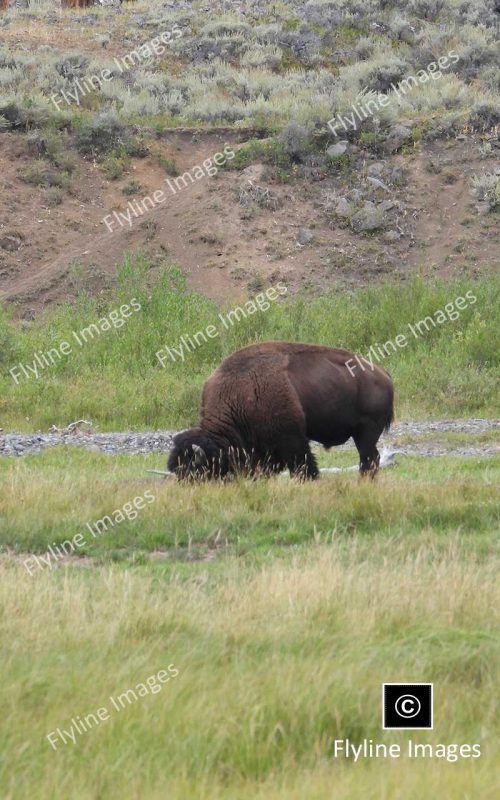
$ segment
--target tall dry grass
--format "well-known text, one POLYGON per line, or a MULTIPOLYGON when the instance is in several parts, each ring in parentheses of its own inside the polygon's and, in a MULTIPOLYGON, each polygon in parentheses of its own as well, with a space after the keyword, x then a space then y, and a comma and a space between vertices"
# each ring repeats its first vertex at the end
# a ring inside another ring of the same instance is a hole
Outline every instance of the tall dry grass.
POLYGON ((497 560, 481 561, 462 553, 458 539, 452 537, 447 553, 439 556, 429 544, 410 554, 402 538, 367 550, 356 537, 346 549, 333 545, 256 567, 231 558, 220 572, 203 563, 189 573, 173 572, 168 578, 161 569, 122 571, 118 568, 45 573, 30 579, 12 562, 3 563, 1 587, 3 653, 2 797, 14 798, 31 796, 177 798, 313 798, 348 797, 390 798, 431 796, 488 798, 494 796, 494 762, 499 733, 497 716, 500 589, 497 560), (332 743, 335 737, 406 744, 410 734, 414 742, 481 743, 482 759, 452 764, 446 761, 377 761, 354 764, 332 760, 332 743), (435 729, 430 732, 381 732, 380 683, 400 680, 435 682, 435 729), (58 727, 69 729, 71 717, 84 716, 173 662, 181 673, 154 696, 146 696, 54 752, 44 736, 58 727))

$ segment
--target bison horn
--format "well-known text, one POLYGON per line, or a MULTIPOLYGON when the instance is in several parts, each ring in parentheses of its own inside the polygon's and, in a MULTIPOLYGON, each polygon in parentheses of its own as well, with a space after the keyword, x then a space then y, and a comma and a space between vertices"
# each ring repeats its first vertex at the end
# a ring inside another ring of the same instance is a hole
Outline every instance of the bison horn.
POLYGON ((206 456, 205 452, 201 446, 192 443, 192 449, 194 453, 195 459, 195 464, 201 464, 206 460, 206 456))

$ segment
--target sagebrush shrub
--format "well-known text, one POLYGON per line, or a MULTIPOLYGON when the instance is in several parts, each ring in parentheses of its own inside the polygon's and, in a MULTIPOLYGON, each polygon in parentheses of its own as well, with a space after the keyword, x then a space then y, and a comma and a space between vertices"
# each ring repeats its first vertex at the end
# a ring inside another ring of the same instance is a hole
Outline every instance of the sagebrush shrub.
POLYGON ((81 78, 88 74, 90 59, 82 55, 79 54, 67 56, 54 64, 55 70, 61 77, 73 80, 76 78, 81 78))
POLYGON ((293 159, 302 160, 308 153, 311 149, 311 142, 310 133, 307 128, 294 121, 292 121, 283 128, 278 137, 288 155, 293 159))
POLYGON ((25 182, 37 186, 67 188, 69 185, 69 176, 67 172, 59 171, 44 160, 37 160, 29 164, 22 172, 20 177, 25 182))
POLYGON ((489 129, 500 123, 500 101, 496 100, 490 101, 480 101, 475 103, 472 107, 470 116, 470 120, 472 124, 481 129, 489 129))
POLYGON ((471 190, 474 197, 480 201, 485 201, 489 203, 491 210, 500 206, 500 174, 490 173, 483 173, 485 174, 472 176, 471 185, 471 190))
POLYGON ((116 113, 112 111, 107 111, 99 114, 89 122, 84 122, 77 131, 76 142, 77 147, 82 154, 87 155, 102 156, 117 148, 121 148, 129 155, 143 156, 147 154, 147 150, 137 139, 133 134, 131 127, 119 119, 116 113))

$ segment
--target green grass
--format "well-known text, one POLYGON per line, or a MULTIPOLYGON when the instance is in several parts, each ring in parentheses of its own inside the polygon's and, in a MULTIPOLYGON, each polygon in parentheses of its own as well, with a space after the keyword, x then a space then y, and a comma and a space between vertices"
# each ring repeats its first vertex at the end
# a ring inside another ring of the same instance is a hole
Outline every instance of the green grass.
MULTIPOLYGON (((189 486, 146 478, 145 469, 164 464, 164 456, 108 456, 66 448, 0 463, 0 540, 5 548, 0 560, 2 726, 0 736, 0 792, 3 797, 139 798, 271 800, 331 799, 369 798, 494 798, 499 729, 494 699, 498 694, 500 584, 495 488, 500 470, 500 459, 406 459, 373 482, 360 483, 355 475, 326 476, 312 485, 280 480, 189 486), (133 522, 123 522, 85 551, 94 559, 28 574, 19 557, 82 532, 86 524, 148 490, 157 497, 133 522), (442 759, 349 762, 332 758, 333 740, 343 738, 400 744, 404 752, 407 742, 481 744, 481 758, 451 763, 442 759), (388 732, 381 731, 380 684, 392 681, 433 681, 435 696, 434 731, 388 732), (111 700, 173 664, 180 672, 157 692, 115 709, 111 700), (53 750, 45 736, 101 709, 107 708, 111 717, 53 750)), ((342 453, 331 460, 352 464, 353 453, 342 453)))
MULTIPOLYGON (((464 545, 484 553, 493 545, 500 520, 495 488, 500 476, 500 457, 478 459, 401 457, 398 467, 382 472, 375 483, 359 481, 357 473, 323 475, 320 481, 304 486, 284 477, 254 482, 241 480, 226 484, 180 486, 176 481, 157 478, 147 473, 147 469, 165 469, 165 455, 134 456, 110 456, 67 447, 20 459, 5 459, 0 462, 3 508, 0 520, 0 543, 16 552, 45 552, 49 544, 59 543, 85 533, 86 545, 76 549, 77 554, 125 560, 153 551, 166 551, 174 561, 235 554, 259 558, 282 552, 282 548, 301 548, 331 539, 349 542, 354 535, 370 543, 384 530, 383 536, 404 537, 407 547, 419 547, 431 531, 434 545, 448 547, 448 536, 460 530, 464 545), (86 526, 126 505, 147 490, 156 498, 136 514, 136 519, 123 521, 94 538, 86 526)), ((320 461, 343 466, 358 463, 355 449, 345 452, 332 451, 320 461)))
POLYGON ((320 297, 283 297, 268 303, 262 291, 258 293, 262 309, 224 327, 218 315, 223 309, 200 294, 188 290, 178 270, 166 266, 154 287, 148 286, 148 263, 140 256, 129 257, 118 271, 116 289, 96 299, 83 293, 74 305, 64 305, 24 327, 9 319, 6 309, 0 316, 0 415, 4 429, 32 430, 64 425, 78 418, 87 418, 102 429, 180 428, 197 422, 202 384, 223 358, 239 347, 257 341, 276 339, 322 343, 350 349, 364 355, 372 345, 380 345, 405 333, 409 342, 379 362, 391 372, 396 386, 396 417, 494 415, 498 413, 498 318, 499 275, 486 274, 480 279, 424 282, 423 278, 355 290, 332 290, 320 297), (129 303, 134 297, 142 307, 121 326, 87 338, 83 346, 76 345, 73 335, 129 303), (36 354, 45 353, 65 340, 73 344, 72 352, 39 371, 39 378, 21 376, 17 386, 8 371, 20 363, 32 365, 36 354), (181 336, 204 331, 214 324, 218 335, 203 342, 182 361, 168 359, 162 369, 154 353, 165 347, 178 347, 181 336), (414 337, 407 326, 454 304, 457 297, 464 297, 469 290, 477 299, 457 316, 414 337))
POLYGON ((381 556, 359 563, 355 543, 344 555, 333 547, 249 571, 231 560, 223 577, 210 570, 194 571, 188 580, 138 568, 125 573, 116 567, 54 576, 45 574, 31 583, 14 567, 5 568, 2 581, 4 653, 2 661, 3 714, 2 737, 4 795, 14 798, 62 796, 84 798, 98 797, 245 798, 330 798, 333 784, 339 797, 423 797, 437 790, 445 797, 493 798, 494 742, 499 733, 492 700, 497 687, 498 640, 492 608, 498 607, 498 584, 491 564, 478 564, 455 551, 443 558, 410 559, 398 545, 387 548, 385 565, 381 556), (436 697, 436 731, 411 733, 414 742, 481 743, 483 759, 455 764, 439 761, 336 763, 332 757, 332 739, 349 737, 355 743, 365 737, 405 747, 410 734, 380 731, 380 683, 405 676, 434 682, 436 697), (157 694, 138 699, 132 706, 113 712, 110 719, 53 752, 45 735, 103 707, 112 708, 110 700, 173 663, 180 673, 157 694))
MULTIPOLYGON (((166 455, 112 456, 65 447, 20 459, 0 458, 0 797, 9 800, 68 798, 80 800, 310 800, 491 799, 498 797, 500 609, 498 506, 499 458, 403 458, 373 482, 360 482, 356 474, 326 475, 312 485, 281 479, 184 486, 152 477, 146 470, 166 467, 166 455), (389 681, 433 681, 435 694, 434 731, 396 732, 381 731, 380 684, 389 681), (478 760, 333 760, 333 740, 385 743, 481 744, 478 760), (173 664, 180 672, 161 689, 116 712, 110 700, 173 664), (106 706, 111 718, 53 751, 45 736, 106 706), (86 542, 68 562, 28 573, 22 562, 81 535, 86 542), (148 493, 156 498, 136 515, 93 538, 87 526, 148 493)), ((145 258, 127 258, 112 291, 94 298, 81 291, 78 300, 22 325, 0 308, 0 428, 32 431, 87 418, 100 430, 184 427, 198 419, 202 383, 226 355, 246 344, 271 338, 343 346, 362 354, 472 291, 477 302, 381 362, 394 376, 397 418, 498 416, 498 316, 500 279, 481 264, 481 279, 394 283, 350 291, 333 288, 322 297, 285 297, 225 330, 217 315, 224 309, 188 288, 177 270, 167 265, 153 287, 145 258), (17 386, 8 371, 66 340, 73 343, 72 353, 17 386), (180 361, 160 367, 154 352, 216 324, 218 335, 180 361), (84 347, 75 346, 72 336, 134 299, 142 306, 124 325, 94 336, 84 347)), ((117 77, 106 88, 57 113, 49 98, 62 77, 56 67, 66 50, 25 52, 14 41, 34 23, 42 41, 45 10, 9 11, 12 44, 0 51, 0 129, 39 132, 50 148, 42 165, 71 173, 74 147, 103 158, 102 168, 111 179, 127 171, 130 154, 145 154, 145 142, 130 138, 185 126, 259 128, 271 138, 244 143, 229 168, 265 161, 282 181, 289 181, 302 154, 289 154, 277 134, 292 119, 320 133, 333 113, 347 113, 360 90, 373 82, 369 72, 400 56, 408 75, 452 46, 460 55, 456 73, 409 95, 403 107, 393 102, 379 137, 400 116, 420 123, 413 140, 449 133, 472 121, 476 131, 495 124, 498 94, 488 90, 480 65, 495 61, 490 10, 467 9, 472 25, 464 26, 461 5, 451 1, 435 12, 419 2, 403 12, 416 35, 415 46, 398 39, 393 4, 374 4, 333 26, 325 20, 307 26, 325 42, 318 61, 283 43, 280 67, 242 69, 239 59, 267 25, 302 35, 303 11, 280 2, 247 13, 248 29, 233 55, 202 64, 175 52, 134 71, 134 87, 117 77), (359 59, 354 45, 369 32, 374 41, 373 53, 359 59), (99 121, 98 111, 117 108, 119 121, 99 121)), ((97 30, 108 30, 123 53, 185 13, 164 11, 163 0, 139 1, 117 14, 96 7, 97 26, 85 27, 86 12, 62 12, 61 25, 76 17, 82 42, 72 41, 72 54, 85 50, 97 30), (129 20, 128 13, 145 17, 142 28, 129 20)), ((456 446, 495 441, 495 435, 451 433, 433 435, 432 440, 456 446)), ((319 453, 321 465, 349 466, 358 460, 354 449, 319 453)), ((208 22, 203 5, 195 4, 181 46, 208 22)), ((104 66, 112 56, 101 51, 88 68, 104 66)), ((376 147, 371 129, 362 128, 361 140, 376 147)), ((309 147, 322 150, 327 138, 318 136, 309 147)), ((165 171, 175 174, 175 162, 164 162, 165 171)), ((343 158, 330 167, 350 167, 343 158)))

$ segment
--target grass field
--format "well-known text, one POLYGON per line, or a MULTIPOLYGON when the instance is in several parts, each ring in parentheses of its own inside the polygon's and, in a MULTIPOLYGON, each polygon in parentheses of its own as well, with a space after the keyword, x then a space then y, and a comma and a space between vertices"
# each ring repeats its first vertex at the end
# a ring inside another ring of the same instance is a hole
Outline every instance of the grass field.
POLYGON ((421 277, 349 291, 333 290, 320 297, 278 295, 269 302, 262 288, 253 295, 261 305, 245 316, 245 297, 238 306, 244 311, 227 319, 237 306, 222 308, 202 295, 189 290, 177 269, 166 266, 154 286, 148 286, 148 261, 140 256, 127 259, 118 271, 116 289, 96 299, 83 293, 78 303, 64 305, 22 327, 0 309, 0 416, 5 430, 47 430, 53 423, 60 427, 84 417, 103 430, 188 427, 198 421, 202 383, 226 355, 249 343, 274 339, 319 343, 346 348, 364 355, 378 346, 387 348, 371 358, 389 370, 396 386, 396 418, 459 416, 495 416, 499 407, 498 371, 498 307, 500 291, 500 277, 484 267, 482 278, 427 282, 421 277), (181 336, 193 338, 198 331, 202 333, 194 347, 174 360, 166 353, 166 347, 180 349, 181 336), (141 307, 124 319, 118 310, 134 299, 141 307), (64 341, 72 346, 71 353, 46 357, 64 341), (398 336, 406 336, 406 344, 400 347, 394 343, 398 336), (217 332, 212 338, 203 334, 210 325, 217 332), (163 369, 155 355, 158 350, 164 353, 163 369), (112 314, 119 325, 116 329, 109 320, 112 314), (32 366, 23 372, 20 364, 32 366), (456 306, 457 297, 465 301, 456 306), (225 326, 218 314, 224 314, 225 326))
MULTIPOLYGON (((349 471, 304 484, 287 477, 182 485, 147 472, 166 468, 167 454, 113 455, 66 446, 0 461, 0 800, 482 800, 500 797, 500 531, 498 429, 471 418, 499 418, 500 278, 493 241, 500 205, 499 148, 500 74, 498 14, 493 0, 279 0, 274 3, 143 0, 118 6, 54 11, 54 0, 32 0, 28 9, 0 12, 0 130, 5 213, 0 213, 0 432, 62 431, 78 419, 90 421, 93 432, 175 430, 197 424, 203 382, 230 352, 251 343, 276 339, 344 347, 385 366, 395 382, 395 421, 460 419, 453 425, 400 427, 393 439, 409 452, 455 451, 438 457, 402 456, 370 482, 349 471), (434 729, 399 731, 382 729, 381 683, 434 683, 434 729), (106 231, 112 211, 142 203, 167 177, 188 188, 201 169, 203 183, 140 222, 106 231), (401 745, 401 758, 335 758, 335 740, 401 745), (446 750, 446 757, 408 757, 408 741, 446 750), (178 28, 161 52, 143 52, 147 40, 178 28), (236 151, 216 177, 214 150, 228 146, 236 151), (480 757, 455 756, 459 746, 480 747, 480 757), (123 57, 141 48, 122 70, 123 57), (92 75, 99 85, 81 90, 92 75)), ((320 466, 350 467, 359 460, 354 448, 317 453, 320 466)))
MULTIPOLYGON (((355 472, 325 476, 307 486, 284 478, 191 486, 152 478, 147 469, 165 469, 166 455, 106 455, 67 447, 0 462, 1 682, 3 721, 0 737, 0 797, 5 798, 169 798, 176 800, 339 798, 492 798, 498 795, 499 580, 498 458, 408 457, 373 481, 360 482, 355 472), (434 731, 394 732, 381 730, 381 682, 434 682, 435 722, 434 731), (481 745, 480 759, 347 760, 333 757, 334 739, 398 743, 405 751, 410 736, 414 743, 481 745)), ((96 299, 88 296, 21 326, 5 312, 0 319, 0 408, 3 428, 33 431, 87 417, 99 429, 177 428, 197 421, 202 382, 226 354, 248 342, 270 339, 321 341, 366 353, 373 344, 392 341, 412 324, 441 312, 447 316, 381 362, 395 378, 397 418, 496 415, 498 406, 497 364, 498 276, 428 283, 421 279, 317 297, 283 298, 233 324, 181 360, 158 363, 155 352, 207 327, 229 311, 188 290, 176 269, 167 268, 154 286, 148 286, 146 261, 129 259, 119 271, 116 289, 96 299), (107 319, 134 298, 142 308, 117 329, 102 331, 33 378, 22 375, 17 385, 9 370, 27 364, 94 322, 107 319), (458 297, 474 300, 457 312, 458 297)), ((442 442, 456 446, 494 441, 493 430, 487 436, 453 433, 439 435, 442 442)), ((357 461, 355 452, 334 450, 320 455, 321 465, 349 466, 357 461)))
MULTIPOLYGON (((147 469, 165 469, 166 455, 113 455, 60 447, 41 454, 0 460, 1 675, 3 719, 1 738, 0 796, 14 800, 27 797, 208 799, 370 798, 494 798, 498 793, 499 580, 499 458, 405 457, 373 481, 360 482, 355 472, 326 476, 306 486, 286 478, 184 486, 152 477, 147 469), (434 682, 435 730, 396 732, 381 730, 381 682, 434 682), (349 760, 333 756, 334 739, 407 745, 409 737, 416 743, 481 745, 480 759, 349 760)), ((2 374, 0 407, 4 427, 31 430, 87 417, 100 429, 177 428, 197 421, 201 383, 227 353, 249 342, 274 338, 335 343, 365 354, 373 343, 392 340, 415 322, 446 308, 449 319, 414 338, 383 362, 395 380, 397 417, 495 415, 498 395, 496 336, 498 277, 427 284, 422 279, 314 298, 285 298, 240 321, 178 361, 159 367, 155 351, 213 323, 221 309, 200 295, 188 291, 176 270, 167 269, 149 289, 141 259, 123 264, 115 291, 97 300, 83 295, 76 306, 64 306, 22 327, 5 313, 0 324, 2 374), (13 381, 8 371, 109 314, 135 297, 142 309, 117 330, 102 332, 35 379, 13 381), (458 296, 476 298, 456 315, 458 296)), ((434 436, 449 447, 494 442, 495 431, 486 434, 444 433, 434 436)), ((320 453, 320 465, 348 466, 358 461, 355 452, 334 450, 320 453)))
MULTIPOLYGON (((500 464, 498 458, 404 458, 397 468, 380 473, 375 484, 359 481, 356 473, 325 475, 316 483, 303 485, 283 478, 253 482, 241 480, 230 484, 178 485, 176 481, 151 478, 146 469, 165 469, 165 456, 114 456, 60 448, 39 455, 0 461, 2 483, 3 513, 0 523, 1 542, 19 552, 45 552, 48 545, 72 538, 75 534, 87 532, 87 544, 76 549, 79 555, 94 555, 105 559, 139 559, 141 553, 167 549, 176 561, 192 561, 211 554, 263 557, 283 553, 283 548, 307 546, 326 537, 349 541, 353 535, 364 537, 371 543, 374 536, 401 536, 418 547, 429 533, 435 547, 447 546, 448 536, 459 531, 463 546, 470 546, 474 552, 487 549, 495 542, 498 508, 495 503, 500 464), (136 519, 125 519, 94 538, 86 526, 124 506, 148 490, 155 499, 136 512, 136 519)), ((328 455, 321 451, 320 464, 350 465, 357 462, 357 453, 331 450, 328 455)))
MULTIPOLYGON (((356 474, 331 475, 307 486, 286 479, 188 487, 147 477, 146 469, 164 466, 163 456, 106 456, 67 448, 0 463, 2 510, 0 518, 2 621, 2 797, 141 798, 319 798, 450 798, 492 798, 498 795, 498 693, 500 589, 496 492, 500 470, 500 459, 407 458, 373 482, 359 483, 356 474), (435 721, 434 731, 381 731, 380 683, 398 681, 434 681, 435 721), (481 758, 450 762, 444 759, 352 760, 332 759, 333 739, 348 738, 358 744, 364 737, 380 742, 464 743, 481 745, 481 758), (89 539, 67 565, 27 571, 22 561, 79 534, 89 539), (94 539, 86 526, 148 491, 156 498, 132 520, 121 522, 94 539), (173 664, 178 673, 160 688, 126 701, 122 695, 173 664), (46 735, 86 719, 89 728, 51 746, 46 735), (96 711, 105 708, 109 717, 94 724, 96 711)), ((324 456, 323 463, 351 464, 352 452, 324 456)))

